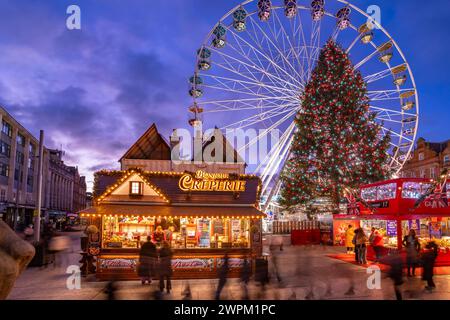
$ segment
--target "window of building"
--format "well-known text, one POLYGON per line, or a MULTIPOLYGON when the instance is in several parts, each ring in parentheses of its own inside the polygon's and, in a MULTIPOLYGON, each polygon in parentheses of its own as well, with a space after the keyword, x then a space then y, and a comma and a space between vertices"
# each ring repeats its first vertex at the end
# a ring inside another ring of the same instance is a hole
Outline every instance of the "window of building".
POLYGON ((9 144, 3 141, 1 141, 0 144, 0 153, 5 156, 8 157, 10 157, 10 149, 11 149, 9 144))
POLYGON ((425 169, 420 169, 420 178, 425 178, 425 169))
POLYGON ((34 162, 32 158, 30 157, 28 160, 28 169, 34 169, 34 162))
POLYGON ((0 192, 0 200, 1 202, 5 202, 6 200, 6 191, 5 189, 1 189, 0 192))
POLYGON ((18 135, 17 133, 16 141, 18 146, 20 146, 24 147, 25 145, 25 137, 19 133, 18 135))
POLYGON ((186 218, 170 217, 166 218, 146 217, 122 217, 117 216, 109 217, 103 217, 103 241, 102 246, 108 248, 136 248, 140 247, 139 243, 145 242, 147 237, 151 236, 153 242, 159 245, 165 240, 168 241, 172 248, 178 249, 191 248, 248 248, 250 245, 250 219, 210 218, 186 218), (161 233, 155 231, 161 229, 161 233))
POLYGON ((34 155, 35 153, 35 147, 31 142, 29 145, 29 151, 30 155, 34 155))
POLYGON ((1 176, 8 177, 9 175, 9 165, 2 163, 0 163, 0 174, 1 176))
POLYGON ((444 164, 446 164, 450 163, 450 155, 445 155, 444 158, 444 164))
POLYGON ((143 182, 135 181, 131 181, 130 184, 130 195, 136 196, 143 195, 143 182))
POLYGON ((20 170, 17 168, 16 167, 14 175, 14 179, 17 181, 19 181, 19 175, 20 177, 20 182, 24 181, 23 180, 23 171, 20 170))
POLYGON ((422 152, 420 153, 419 154, 419 161, 425 160, 424 159, 424 153, 422 152))
POLYGON ((33 187, 33 175, 31 174, 30 176, 30 173, 27 177, 27 185, 31 187, 32 185, 33 187))
POLYGON ((433 178, 437 178, 436 177, 435 171, 436 172, 435 168, 430 168, 430 178, 435 179, 433 178))
POLYGON ((2 132, 7 135, 7 136, 12 137, 12 126, 10 124, 3 120, 2 123, 2 132))
POLYGON ((16 162, 19 164, 23 165, 24 163, 24 154, 22 152, 18 151, 16 153, 16 162))

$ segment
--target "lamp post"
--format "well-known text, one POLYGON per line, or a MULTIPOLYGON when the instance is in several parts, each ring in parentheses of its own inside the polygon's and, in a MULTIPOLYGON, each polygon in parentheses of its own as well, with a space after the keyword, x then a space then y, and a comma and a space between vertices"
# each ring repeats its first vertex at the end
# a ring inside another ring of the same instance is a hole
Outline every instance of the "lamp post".
POLYGON ((35 228, 34 233, 34 240, 39 243, 40 239, 40 223, 42 200, 42 186, 43 164, 44 142, 44 131, 40 129, 39 148, 39 152, 38 175, 38 188, 36 204, 36 208, 34 224, 35 228))

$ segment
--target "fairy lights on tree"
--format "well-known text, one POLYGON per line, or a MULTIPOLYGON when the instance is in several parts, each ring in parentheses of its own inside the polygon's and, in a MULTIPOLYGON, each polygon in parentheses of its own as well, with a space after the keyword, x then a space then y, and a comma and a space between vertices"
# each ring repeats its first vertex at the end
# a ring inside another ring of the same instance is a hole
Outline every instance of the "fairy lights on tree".
POLYGON ((369 101, 367 95, 367 85, 359 72, 355 70, 347 54, 333 40, 329 40, 321 51, 318 62, 302 95, 302 108, 295 118, 296 131, 291 149, 291 155, 285 166, 281 177, 283 185, 280 202, 286 208, 308 203, 319 197, 329 197, 337 211, 345 188, 355 188, 361 184, 382 180, 389 176, 388 156, 387 152, 390 140, 389 134, 382 137, 380 125, 375 122, 375 114, 369 111, 369 101))

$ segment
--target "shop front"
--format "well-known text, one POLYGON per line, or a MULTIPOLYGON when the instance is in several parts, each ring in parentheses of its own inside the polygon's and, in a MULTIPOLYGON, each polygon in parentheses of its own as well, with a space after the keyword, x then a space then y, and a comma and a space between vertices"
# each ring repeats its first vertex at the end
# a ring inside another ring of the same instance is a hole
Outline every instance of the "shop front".
POLYGON ((238 276, 245 259, 253 261, 262 255, 261 219, 265 216, 256 207, 261 182, 256 176, 250 175, 207 174, 200 171, 193 173, 176 173, 129 171, 100 172, 96 176, 96 205, 81 212, 81 216, 88 220, 88 224, 97 226, 99 236, 91 235, 88 246, 91 253, 97 257, 97 277, 102 280, 115 279, 136 279, 140 248, 145 241, 153 241, 159 248, 165 240, 170 246, 174 254, 172 261, 173 278, 212 278, 216 276, 225 254, 229 255, 230 276, 238 276))
MULTIPOLYGON (((399 252, 403 247, 402 243, 404 235, 408 235, 410 230, 415 230, 423 249, 430 240, 435 241, 439 247, 440 251, 438 258, 438 264, 445 265, 450 265, 450 208, 447 200, 450 187, 446 182, 436 188, 432 180, 415 178, 400 178, 362 186, 359 194, 366 205, 360 203, 349 203, 349 215, 337 215, 334 220, 335 240, 336 245, 346 228, 345 224, 353 222, 354 226, 360 226, 368 236, 374 227, 384 238, 384 254, 394 251, 399 252), (422 196, 428 194, 419 206, 415 202, 422 196)), ((368 258, 373 257, 373 250, 369 245, 368 250, 368 258)))

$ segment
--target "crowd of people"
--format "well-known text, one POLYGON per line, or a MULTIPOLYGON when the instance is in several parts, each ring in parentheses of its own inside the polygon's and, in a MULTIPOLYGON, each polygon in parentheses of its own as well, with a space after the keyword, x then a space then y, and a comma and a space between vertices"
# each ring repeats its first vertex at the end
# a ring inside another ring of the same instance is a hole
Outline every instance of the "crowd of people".
POLYGON ((414 277, 416 274, 416 268, 422 267, 422 280, 426 281, 426 290, 431 291, 436 287, 433 280, 435 262, 438 255, 438 247, 433 240, 429 241, 425 248, 421 248, 419 240, 414 229, 411 229, 408 234, 404 236, 402 243, 406 252, 406 261, 402 258, 401 254, 397 252, 393 252, 388 255, 383 256, 383 249, 384 245, 383 238, 380 233, 376 228, 371 228, 371 234, 367 237, 363 228, 355 228, 349 224, 345 234, 346 240, 347 254, 354 254, 356 263, 361 264, 367 264, 367 245, 372 246, 375 256, 374 264, 380 262, 387 264, 390 268, 389 275, 393 281, 397 299, 401 299, 401 295, 399 287, 403 284, 403 274, 404 268, 406 265, 407 277, 414 277))

